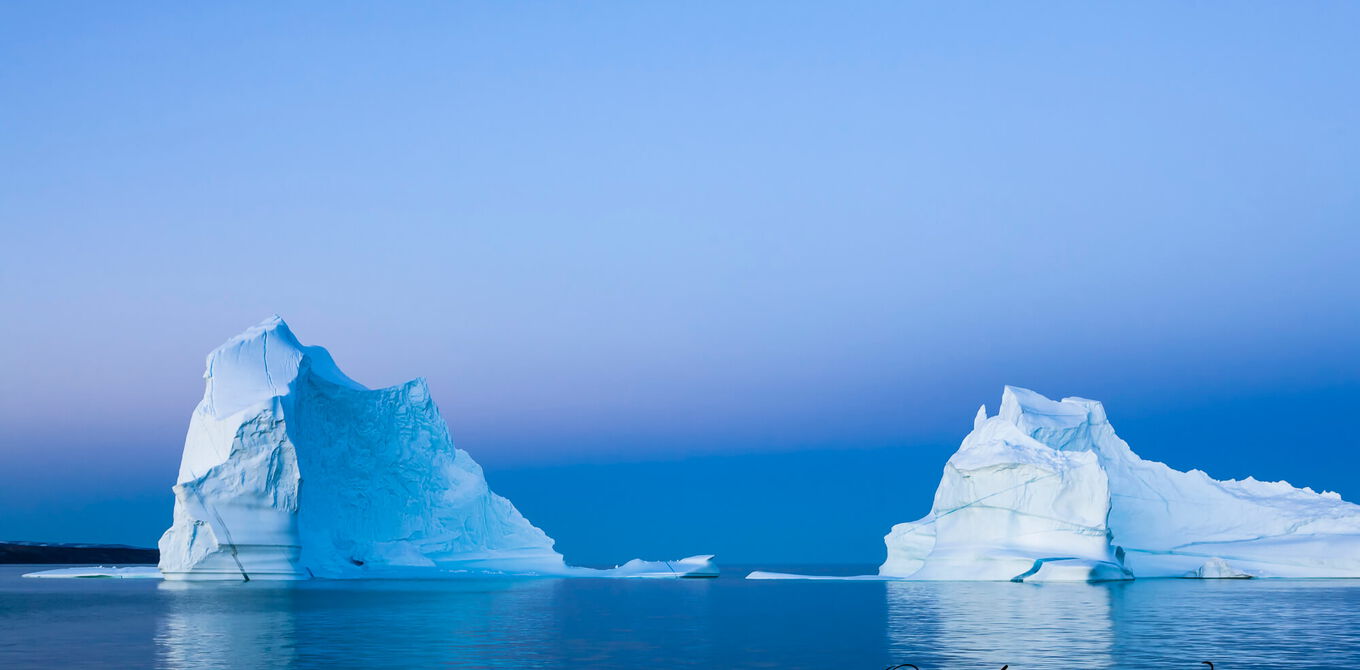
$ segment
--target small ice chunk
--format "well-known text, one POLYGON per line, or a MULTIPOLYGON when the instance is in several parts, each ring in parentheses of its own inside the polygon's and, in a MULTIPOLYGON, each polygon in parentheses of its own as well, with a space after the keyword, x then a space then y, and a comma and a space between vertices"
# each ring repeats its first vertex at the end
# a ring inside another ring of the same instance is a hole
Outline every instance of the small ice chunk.
POLYGON ((753 580, 815 580, 838 581, 893 581, 900 578, 887 575, 864 575, 846 576, 808 575, 762 571, 752 571, 744 579, 753 580))
MULTIPOLYGON (((711 578, 719 576, 719 570, 711 555, 697 555, 673 561, 646 561, 635 559, 612 569, 592 571, 603 577, 664 578, 686 577, 691 578, 711 578)), ((589 573, 582 573, 589 577, 589 573)))
POLYGON ((1235 568, 1221 558, 1215 557, 1210 559, 1194 570, 1188 572, 1182 577, 1192 579, 1251 579, 1252 575, 1235 568))

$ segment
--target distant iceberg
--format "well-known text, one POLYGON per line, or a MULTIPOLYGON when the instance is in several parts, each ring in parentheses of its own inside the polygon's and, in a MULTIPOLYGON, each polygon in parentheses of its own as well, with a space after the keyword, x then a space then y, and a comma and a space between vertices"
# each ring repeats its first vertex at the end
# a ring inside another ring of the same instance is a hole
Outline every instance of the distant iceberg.
POLYGON ((207 356, 206 393, 192 415, 176 486, 173 524, 160 539, 160 572, 170 580, 227 580, 457 576, 486 574, 629 577, 717 576, 717 568, 707 554, 674 561, 634 561, 608 571, 567 566, 550 537, 527 520, 510 501, 490 491, 481 468, 465 451, 455 448, 423 378, 386 389, 369 390, 342 373, 325 348, 302 345, 277 315, 229 340, 207 356))
MULTIPOLYGON (((886 537, 887 559, 879 571, 879 577, 924 580, 1099 581, 1159 577, 1226 578, 1265 577, 1360 577, 1360 506, 1343 501, 1337 494, 1252 479, 1219 481, 1198 470, 1180 472, 1161 463, 1142 460, 1115 433, 1100 402, 1078 398, 1055 401, 1023 388, 1005 387, 998 415, 990 417, 980 407, 972 431, 946 465, 930 514, 919 520, 895 526, 886 537)), ((766 579, 792 576, 757 572, 747 578, 766 579)))

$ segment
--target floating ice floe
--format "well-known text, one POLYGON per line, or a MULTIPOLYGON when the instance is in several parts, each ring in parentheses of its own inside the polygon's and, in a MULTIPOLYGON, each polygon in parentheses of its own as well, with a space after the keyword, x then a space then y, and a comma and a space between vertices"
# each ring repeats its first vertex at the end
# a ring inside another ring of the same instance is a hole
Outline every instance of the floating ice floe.
MULTIPOLYGON (((459 571, 453 570, 439 572, 437 576, 447 577, 468 576, 484 577, 501 575, 506 576, 521 576, 541 574, 545 576, 572 577, 635 578, 640 579, 663 578, 715 578, 719 576, 719 567, 712 561, 713 555, 699 555, 671 561, 646 561, 635 559, 614 568, 600 569, 566 566, 560 572, 528 573, 511 571, 507 572, 485 569, 459 571)), ((163 579, 164 575, 159 568, 152 566, 130 566, 126 567, 90 566, 47 570, 27 573, 22 577, 45 578, 114 578, 163 579)), ((414 571, 406 576, 419 578, 431 576, 428 571, 414 571)), ((396 573, 392 573, 387 576, 403 576, 396 573)))
POLYGON ((22 577, 35 578, 104 578, 127 579, 162 579, 162 573, 154 566, 90 566, 54 569, 27 573, 22 577))

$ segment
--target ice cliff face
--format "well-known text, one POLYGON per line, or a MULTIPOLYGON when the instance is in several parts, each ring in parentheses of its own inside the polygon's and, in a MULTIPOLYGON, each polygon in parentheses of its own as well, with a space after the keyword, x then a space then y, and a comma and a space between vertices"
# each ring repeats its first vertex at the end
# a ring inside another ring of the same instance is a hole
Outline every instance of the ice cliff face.
POLYGON ((550 537, 523 517, 508 500, 490 491, 480 468, 465 451, 456 448, 422 378, 387 389, 369 390, 344 375, 323 348, 302 346, 282 320, 274 316, 230 340, 207 356, 206 393, 192 415, 176 486, 173 526, 160 539, 161 570, 167 579, 282 579, 422 576, 476 572, 558 575, 588 573, 610 576, 678 576, 684 573, 717 574, 707 556, 667 564, 635 562, 612 572, 567 567, 550 537))
POLYGON ((1334 493, 1295 488, 1283 482, 1218 481, 1197 470, 1182 473, 1158 462, 1143 461, 1116 435, 1100 402, 1073 397, 1056 402, 1026 389, 1006 387, 998 416, 989 417, 980 409, 972 430, 947 465, 930 514, 915 522, 898 524, 885 539, 889 555, 879 575, 911 579, 1014 580, 1104 580, 1140 577, 1360 577, 1360 506, 1343 501, 1334 493))

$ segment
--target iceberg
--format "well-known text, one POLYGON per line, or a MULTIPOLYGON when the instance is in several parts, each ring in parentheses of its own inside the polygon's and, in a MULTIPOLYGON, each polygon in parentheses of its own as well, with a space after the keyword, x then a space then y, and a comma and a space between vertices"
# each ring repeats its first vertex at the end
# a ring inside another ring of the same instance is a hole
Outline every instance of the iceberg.
POLYGON ((325 348, 302 345, 281 318, 274 316, 234 337, 207 355, 204 396, 192 414, 174 494, 173 524, 160 539, 160 573, 168 580, 275 580, 506 575, 636 577, 717 576, 711 555, 656 562, 633 561, 608 571, 568 566, 548 535, 528 521, 510 501, 490 491, 480 466, 464 450, 455 448, 423 378, 385 389, 369 389, 343 374, 325 348))
MULTIPOLYGON (((947 463, 930 512, 920 520, 896 525, 885 538, 887 556, 878 573, 884 578, 922 580, 1098 581, 1174 577, 1213 578, 1277 577, 1284 578, 1360 577, 1360 506, 1342 500, 1338 494, 1253 479, 1216 481, 1200 470, 1177 471, 1162 463, 1143 460, 1116 434, 1100 401, 1071 397, 1056 401, 1024 388, 1005 387, 998 414, 988 417, 985 406, 975 416, 973 429, 947 463)), ((760 572, 747 578, 791 577, 760 572)))

